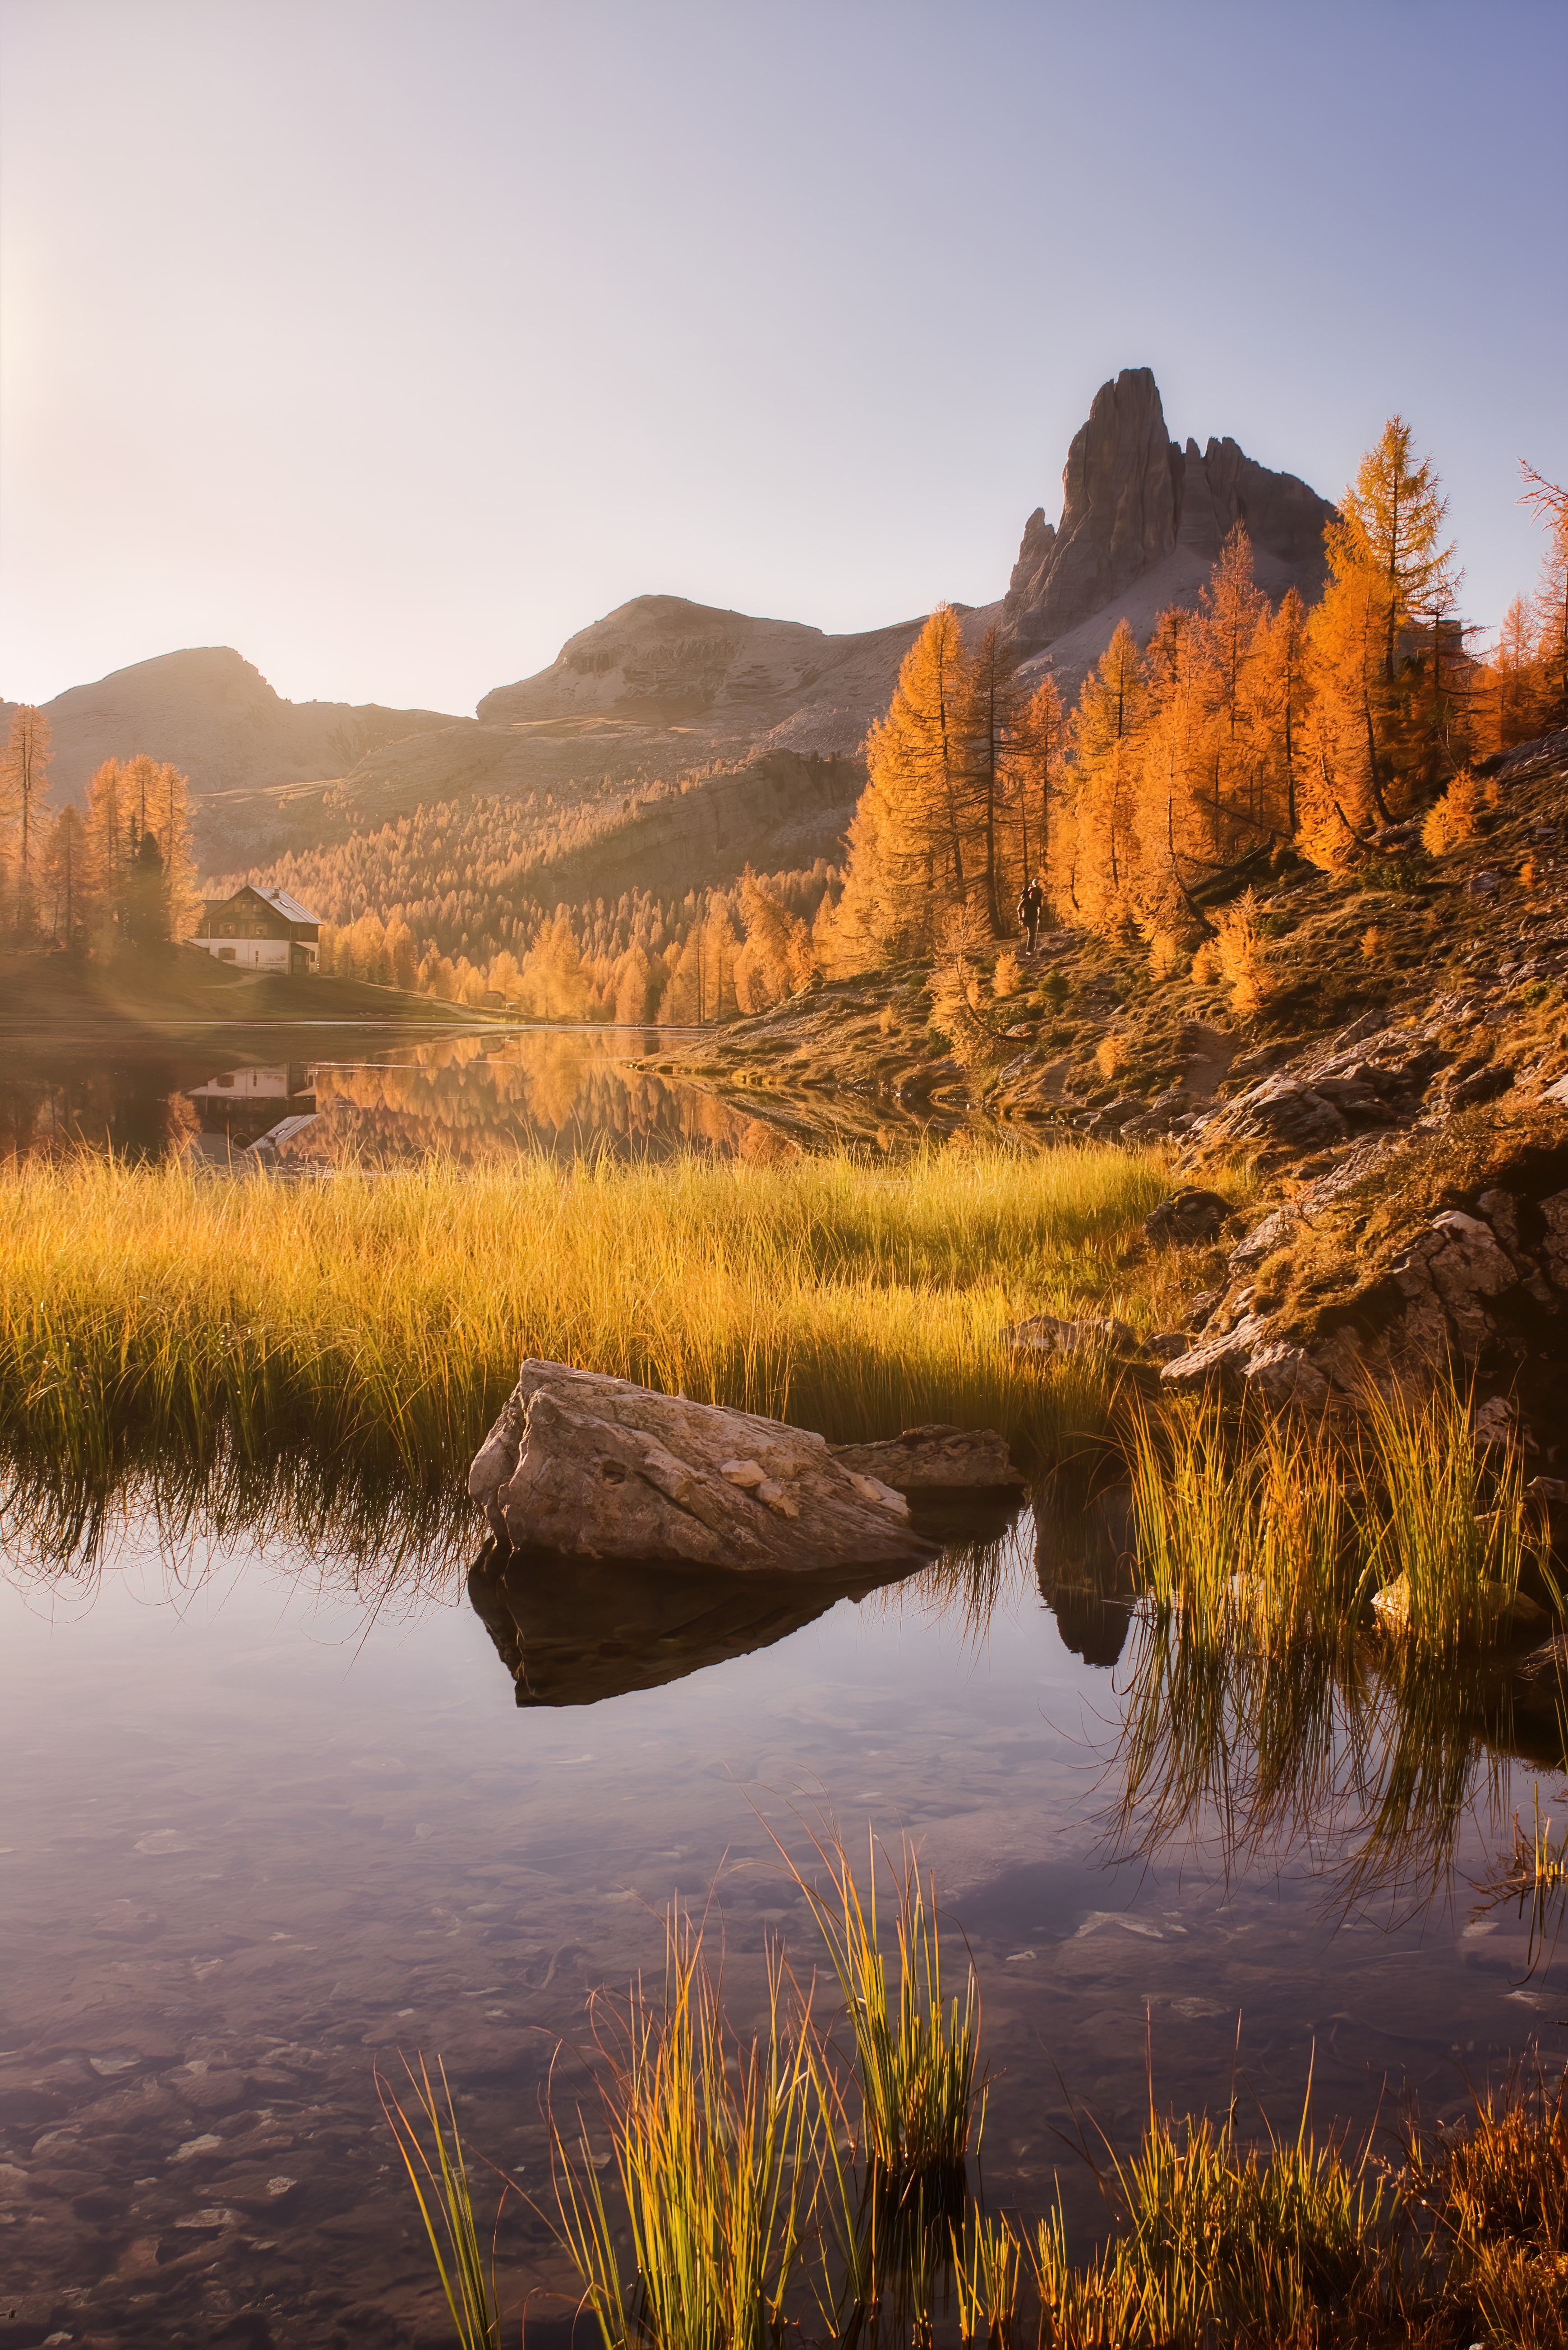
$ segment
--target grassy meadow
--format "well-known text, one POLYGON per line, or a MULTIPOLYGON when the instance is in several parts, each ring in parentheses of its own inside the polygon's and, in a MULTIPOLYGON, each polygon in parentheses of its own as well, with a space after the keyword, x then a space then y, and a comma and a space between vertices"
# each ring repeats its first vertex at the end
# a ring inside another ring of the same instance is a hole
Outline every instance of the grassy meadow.
POLYGON ((838 1156, 760 1169, 691 1159, 658 1168, 525 1159, 499 1170, 345 1174, 327 1183, 217 1182, 174 1163, 134 1167, 99 1159, 11 1170, 0 1181, 7 1246, 0 1270, 0 1428, 10 1443, 93 1479, 128 1458, 261 1456, 302 1448, 431 1483, 463 1471, 526 1357, 546 1357, 787 1419, 845 1441, 938 1419, 1001 1428, 1026 1452, 1106 1428, 1109 1399, 1102 1364, 1038 1365, 1012 1358, 999 1336, 1010 1319, 1047 1309, 1122 1310, 1147 1320, 1148 1299, 1129 1295, 1121 1257, 1168 1184, 1159 1158, 1086 1146, 1040 1155, 947 1152, 887 1170, 838 1156))

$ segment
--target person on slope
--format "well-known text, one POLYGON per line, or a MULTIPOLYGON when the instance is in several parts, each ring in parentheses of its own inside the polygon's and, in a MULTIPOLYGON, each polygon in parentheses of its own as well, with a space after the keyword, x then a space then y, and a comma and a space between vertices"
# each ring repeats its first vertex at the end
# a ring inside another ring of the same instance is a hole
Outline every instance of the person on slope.
POLYGON ((1018 915, 1025 928, 1027 935, 1025 952, 1032 957, 1036 950, 1039 930, 1044 906, 1044 894, 1040 877, 1036 875, 1027 882, 1018 902, 1018 915))

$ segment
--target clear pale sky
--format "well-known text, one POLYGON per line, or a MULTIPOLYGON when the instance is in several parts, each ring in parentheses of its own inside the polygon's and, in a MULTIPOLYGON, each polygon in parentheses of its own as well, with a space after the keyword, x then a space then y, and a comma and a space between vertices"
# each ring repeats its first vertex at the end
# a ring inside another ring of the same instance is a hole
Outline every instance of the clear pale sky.
POLYGON ((1060 5, 530 0, 0 0, 0 692, 34 700, 177 646, 231 643, 286 693, 469 710, 482 692, 546 664, 566 636, 634 594, 657 590, 846 630, 1002 592, 1029 510, 1057 514, 1065 449, 1098 384, 1126 364, 1154 367, 1173 435, 1222 434, 1335 496, 1389 412, 1404 412, 1449 486, 1471 617, 1489 625, 1537 573, 1540 535, 1516 503, 1518 456, 1568 480, 1568 6, 1561 1, 1060 5))

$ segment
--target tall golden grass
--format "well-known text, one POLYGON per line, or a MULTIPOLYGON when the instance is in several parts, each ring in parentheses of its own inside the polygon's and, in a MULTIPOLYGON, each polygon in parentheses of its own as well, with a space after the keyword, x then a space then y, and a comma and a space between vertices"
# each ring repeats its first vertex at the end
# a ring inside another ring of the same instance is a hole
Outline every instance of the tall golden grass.
POLYGON ((1117 1258, 1167 1182, 1158 1158, 1086 1145, 1047 1154, 946 1152, 893 1170, 832 1156, 765 1170, 691 1159, 656 1167, 522 1161, 465 1174, 438 1165, 317 1183, 219 1182, 173 1163, 144 1168, 84 1159, 65 1168, 14 1167, 0 1176, 0 1437, 86 1479, 101 1478, 131 1454, 254 1460, 296 1446, 432 1484, 471 1457, 527 1355, 565 1361, 805 1423, 844 1440, 936 1419, 998 1426, 1025 1448, 1105 1422, 1102 1386, 1077 1369, 1013 1360, 998 1336, 1010 1318, 1119 1290, 1117 1258))
POLYGON ((608 2202, 587 2123, 579 2114, 572 2137, 550 2112, 556 2236, 574 2265, 606 2350, 762 2350, 777 2336, 791 2278, 814 2203, 822 2121, 815 2095, 818 2069, 808 2006, 791 2029, 783 2011, 785 1977, 778 1952, 770 1954, 766 2030, 743 2045, 724 2024, 717 1981, 705 1963, 701 1932, 672 1909, 667 1917, 664 1998, 656 2003, 636 1984, 618 2023, 599 2038, 599 2090, 619 2209, 608 2202), (620 2245, 628 2237, 632 2273, 625 2272, 620 2245))

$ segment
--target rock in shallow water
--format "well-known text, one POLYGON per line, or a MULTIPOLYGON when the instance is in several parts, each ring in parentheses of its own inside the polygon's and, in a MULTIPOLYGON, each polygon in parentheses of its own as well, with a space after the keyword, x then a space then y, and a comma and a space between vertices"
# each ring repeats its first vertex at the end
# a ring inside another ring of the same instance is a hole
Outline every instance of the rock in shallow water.
POLYGON ((940 1424, 914 1428, 893 1439, 862 1445, 831 1447, 836 1461, 851 1471, 877 1481, 903 1495, 999 1491, 1022 1486, 1025 1481, 1012 1463, 1005 1438, 996 1430, 968 1430, 940 1424))
POLYGON ((883 1480, 837 1458, 821 1436, 761 1417, 657 1394, 630 1382, 546 1362, 526 1361, 515 1389, 471 1467, 468 1487, 499 1536, 514 1547, 585 1558, 660 1561, 753 1572, 821 1573, 919 1566, 940 1546, 911 1526, 907 1501, 883 1480))

